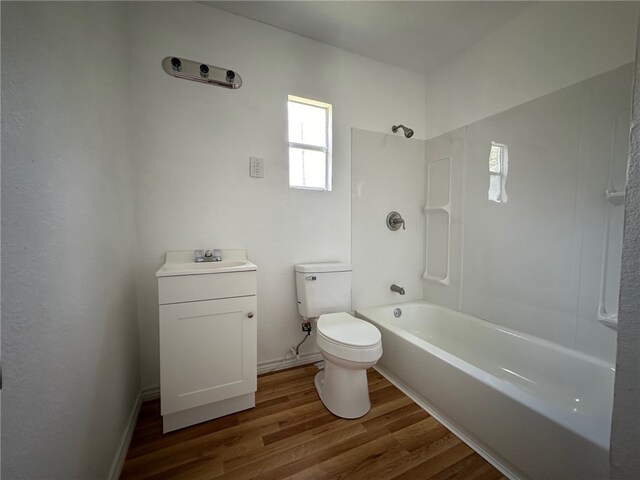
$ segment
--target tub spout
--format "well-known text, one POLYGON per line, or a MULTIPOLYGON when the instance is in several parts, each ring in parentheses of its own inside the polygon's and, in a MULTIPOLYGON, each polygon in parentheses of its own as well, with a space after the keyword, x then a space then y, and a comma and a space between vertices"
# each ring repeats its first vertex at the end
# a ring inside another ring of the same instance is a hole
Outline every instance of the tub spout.
POLYGON ((397 293, 401 295, 405 295, 405 291, 403 287, 400 287, 395 284, 392 284, 390 288, 390 290, 397 293))

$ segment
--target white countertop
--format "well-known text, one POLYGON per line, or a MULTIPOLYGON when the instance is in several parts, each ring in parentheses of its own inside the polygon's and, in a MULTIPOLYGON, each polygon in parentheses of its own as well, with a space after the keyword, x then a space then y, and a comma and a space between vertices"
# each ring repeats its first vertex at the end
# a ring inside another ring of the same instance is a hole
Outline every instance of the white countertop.
POLYGON ((258 267, 246 258, 246 251, 242 249, 228 249, 222 251, 222 260, 218 262, 194 262, 194 251, 190 250, 184 251, 167 251, 165 263, 156 273, 156 277, 188 275, 214 274, 245 271, 256 271, 258 267))

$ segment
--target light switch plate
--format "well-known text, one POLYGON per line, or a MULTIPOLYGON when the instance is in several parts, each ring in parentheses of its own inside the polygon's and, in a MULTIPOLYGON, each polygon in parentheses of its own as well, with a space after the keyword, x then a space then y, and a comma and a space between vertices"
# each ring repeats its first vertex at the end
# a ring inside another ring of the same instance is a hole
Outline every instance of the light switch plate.
POLYGON ((264 159, 262 158, 250 157, 250 177, 260 178, 264 178, 264 159))

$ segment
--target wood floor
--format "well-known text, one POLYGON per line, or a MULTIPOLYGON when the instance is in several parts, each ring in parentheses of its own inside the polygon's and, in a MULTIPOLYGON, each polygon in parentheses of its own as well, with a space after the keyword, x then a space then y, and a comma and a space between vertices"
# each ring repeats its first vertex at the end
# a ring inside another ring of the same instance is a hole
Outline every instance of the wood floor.
POLYGON ((368 372, 372 408, 368 414, 357 420, 340 419, 327 411, 319 400, 313 384, 316 367, 311 365, 259 376, 256 408, 163 435, 158 400, 143 404, 121 478, 128 479, 276 479, 412 479, 472 479, 482 480, 505 479, 499 472, 374 370, 368 372))

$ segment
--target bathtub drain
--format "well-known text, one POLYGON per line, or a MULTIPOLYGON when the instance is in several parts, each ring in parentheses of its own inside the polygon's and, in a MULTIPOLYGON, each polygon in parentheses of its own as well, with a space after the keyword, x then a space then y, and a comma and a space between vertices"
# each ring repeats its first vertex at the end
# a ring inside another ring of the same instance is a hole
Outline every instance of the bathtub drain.
POLYGON ((394 315, 397 319, 398 318, 402 315, 402 312, 400 308, 396 308, 394 311, 394 315))

